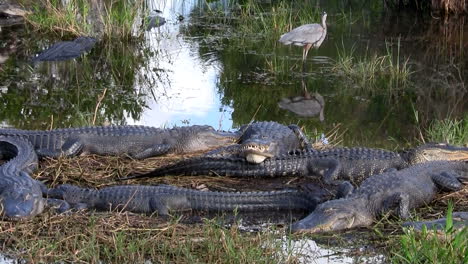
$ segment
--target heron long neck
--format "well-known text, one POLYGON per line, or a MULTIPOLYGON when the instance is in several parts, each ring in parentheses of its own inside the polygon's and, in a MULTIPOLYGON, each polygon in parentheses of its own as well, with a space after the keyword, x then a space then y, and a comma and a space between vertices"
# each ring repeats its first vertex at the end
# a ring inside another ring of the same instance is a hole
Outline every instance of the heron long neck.
POLYGON ((326 21, 327 15, 323 15, 322 18, 322 27, 325 29, 327 29, 326 21))

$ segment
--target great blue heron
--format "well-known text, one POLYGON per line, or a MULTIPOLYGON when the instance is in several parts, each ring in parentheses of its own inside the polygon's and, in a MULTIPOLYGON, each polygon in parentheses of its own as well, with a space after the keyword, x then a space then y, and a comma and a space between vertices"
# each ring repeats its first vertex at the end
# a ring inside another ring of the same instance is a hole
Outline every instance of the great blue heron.
POLYGON ((322 11, 321 24, 309 24, 303 25, 293 29, 289 32, 282 35, 279 40, 282 44, 288 45, 293 44, 299 46, 303 46, 303 63, 307 56, 308 52, 311 47, 316 48, 320 47, 326 36, 327 30, 326 21, 327 13, 322 11))

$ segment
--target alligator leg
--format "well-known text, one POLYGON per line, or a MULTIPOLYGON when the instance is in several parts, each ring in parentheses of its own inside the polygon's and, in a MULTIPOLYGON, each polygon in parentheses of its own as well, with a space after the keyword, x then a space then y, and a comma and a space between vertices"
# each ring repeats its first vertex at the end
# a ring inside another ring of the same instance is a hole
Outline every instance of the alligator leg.
POLYGON ((48 198, 46 200, 46 206, 49 207, 53 208, 56 212, 60 213, 64 213, 70 210, 71 209, 71 205, 67 202, 63 200, 60 199, 48 198))
POLYGON ((56 150, 44 148, 40 149, 36 149, 36 152, 39 157, 48 157, 57 158, 63 155, 67 157, 72 157, 77 155, 81 153, 83 150, 85 146, 83 142, 78 138, 69 137, 64 143, 61 148, 61 150, 56 150))
POLYGON ((354 187, 349 181, 345 181, 341 183, 339 187, 336 195, 336 199, 344 198, 346 197, 354 191, 354 187))
POLYGON ((155 156, 158 156, 163 155, 168 153, 172 147, 173 146, 171 146, 167 144, 156 144, 158 145, 153 145, 153 146, 142 151, 142 152, 130 155, 130 157, 134 158, 135 159, 143 159, 155 156))
POLYGON ((306 136, 300 128, 299 126, 292 124, 287 126, 296 134, 296 135, 301 142, 302 148, 308 149, 311 148, 311 145, 309 141, 306 136))
POLYGON ((462 185, 458 179, 461 176, 454 171, 451 171, 447 172, 443 172, 439 174, 431 174, 431 177, 433 181, 436 185, 442 189, 444 189, 452 191, 456 191, 461 189, 462 185))
POLYGON ((187 210, 191 208, 190 203, 186 198, 185 196, 179 195, 169 195, 166 194, 162 195, 158 195, 154 197, 150 200, 150 207, 152 211, 157 212, 159 216, 168 216, 170 210, 179 210, 179 211, 184 209, 187 210))
POLYGON ((396 193, 390 197, 387 198, 383 203, 382 209, 382 213, 384 213, 389 210, 396 209, 396 212, 399 217, 403 219, 406 219, 410 217, 409 207, 410 203, 409 199, 409 195, 405 193, 396 193))
POLYGON ((332 184, 337 185, 341 183, 342 182, 337 181, 339 176, 339 172, 341 171, 341 165, 339 161, 335 159, 329 158, 331 159, 312 159, 308 162, 307 167, 309 174, 312 174, 322 170, 325 169, 324 173, 323 174, 323 180, 328 184, 332 184))

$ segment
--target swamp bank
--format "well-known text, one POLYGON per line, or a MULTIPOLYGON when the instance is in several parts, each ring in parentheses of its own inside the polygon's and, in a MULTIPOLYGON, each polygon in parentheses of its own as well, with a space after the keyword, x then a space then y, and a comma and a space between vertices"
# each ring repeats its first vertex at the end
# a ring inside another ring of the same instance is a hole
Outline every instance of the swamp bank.
MULTIPOLYGON (((31 13, 20 23, 8 16, 8 23, 0 24, 0 126, 27 129, 45 129, 97 125, 146 125, 160 127, 191 125, 207 125, 226 130, 236 129, 252 120, 272 120, 284 124, 299 124, 312 140, 326 140, 332 145, 378 147, 395 150, 433 141, 467 146, 468 142, 468 107, 467 66, 468 30, 466 17, 451 14, 467 12, 462 0, 456 7, 434 1, 428 9, 396 8, 392 1, 259 1, 90 1, 80 0, 62 1, 43 0, 39 1, 18 1, 19 6, 31 13), (302 48, 285 46, 278 42, 281 35, 300 25, 319 22, 321 11, 327 11, 327 37, 318 50, 310 50, 305 66, 301 68, 302 48), (58 42, 75 40, 79 35, 96 38, 94 46, 72 60, 32 62, 33 58, 58 42), (151 28, 147 22, 157 15, 167 22, 151 28)), ((466 262, 466 236, 443 242, 401 228, 402 221, 389 215, 369 228, 318 235, 290 235, 285 229, 291 222, 305 216, 301 214, 234 215, 216 216, 186 212, 166 219, 121 212, 90 213, 86 211, 65 216, 47 212, 33 219, 22 222, 1 221, 0 230, 1 251, 6 255, 34 262, 150 262, 304 263, 320 259, 326 262, 386 262, 407 263, 448 260, 454 263, 466 262), (327 248, 323 259, 305 249, 316 243, 327 248), (428 261, 426 252, 434 253, 428 261), (336 259, 337 254, 348 259, 336 259)), ((136 172, 141 173, 190 156, 157 157, 141 161, 112 157, 87 156, 43 160, 33 177, 54 186, 63 182, 96 188, 117 184, 117 178, 136 172)), ((167 184, 203 190, 236 191, 277 190, 307 184, 315 186, 326 197, 332 195, 317 178, 240 179, 208 176, 178 177, 173 176, 137 182, 144 184, 167 184)), ((454 211, 468 211, 468 186, 462 190, 448 194, 440 194, 433 203, 412 212, 412 220, 433 219, 445 216, 450 202, 454 211)))

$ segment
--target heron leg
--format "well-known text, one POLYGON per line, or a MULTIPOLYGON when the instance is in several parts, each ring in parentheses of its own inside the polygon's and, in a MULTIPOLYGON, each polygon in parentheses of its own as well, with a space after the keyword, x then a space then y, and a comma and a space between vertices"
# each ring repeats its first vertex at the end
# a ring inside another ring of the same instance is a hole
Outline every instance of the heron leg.
POLYGON ((303 55, 303 61, 305 61, 308 54, 309 49, 312 47, 312 44, 306 44, 305 46, 304 44, 303 55))

